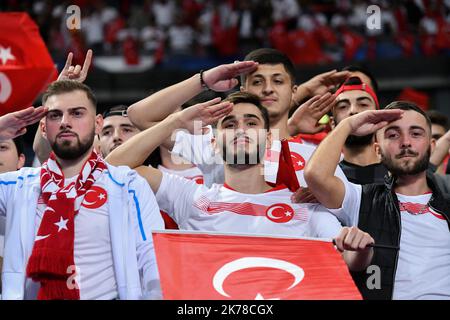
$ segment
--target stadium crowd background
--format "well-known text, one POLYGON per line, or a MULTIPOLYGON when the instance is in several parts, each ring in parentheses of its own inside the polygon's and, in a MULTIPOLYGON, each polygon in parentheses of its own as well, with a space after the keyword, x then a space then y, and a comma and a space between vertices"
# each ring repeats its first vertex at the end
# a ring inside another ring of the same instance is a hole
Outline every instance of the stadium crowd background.
MULTIPOLYGON (((379 98, 382 106, 395 99, 413 100, 426 109, 436 109, 450 117, 450 0, 373 1, 355 0, 334 1, 276 0, 223 1, 213 0, 76 0, 68 1, 34 0, 27 1, 5 0, 0 3, 0 11, 27 11, 36 22, 59 71, 64 64, 68 51, 74 52, 74 62, 81 64, 88 48, 94 49, 94 60, 87 82, 96 92, 99 102, 99 111, 112 105, 133 103, 153 92, 179 81, 200 70, 241 59, 251 50, 261 47, 273 47, 288 54, 297 67, 297 81, 301 83, 322 72, 356 63, 373 73, 379 84, 379 98), (68 30, 66 20, 69 14, 65 11, 72 4, 81 8, 81 29, 68 30), (374 4, 380 8, 381 28, 367 29, 368 7, 374 4)), ((27 148, 32 138, 32 131, 26 136, 27 148)))

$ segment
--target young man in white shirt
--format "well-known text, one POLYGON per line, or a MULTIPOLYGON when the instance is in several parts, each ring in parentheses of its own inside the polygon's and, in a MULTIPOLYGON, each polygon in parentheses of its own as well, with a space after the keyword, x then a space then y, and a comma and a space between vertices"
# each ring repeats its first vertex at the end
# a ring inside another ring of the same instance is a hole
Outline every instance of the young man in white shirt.
POLYGON ((343 120, 319 146, 305 170, 305 177, 313 193, 320 202, 334 213, 345 226, 357 226, 372 235, 377 242, 391 247, 375 249, 372 264, 379 267, 379 287, 370 286, 369 279, 373 272, 356 274, 354 278, 364 297, 368 299, 450 299, 450 218, 450 200, 437 185, 434 175, 427 173, 430 156, 435 143, 431 135, 431 122, 424 112, 412 102, 396 101, 387 106, 384 110, 366 111, 343 120), (333 173, 338 164, 341 150, 347 138, 351 134, 360 136, 375 133, 377 147, 383 163, 392 175, 382 184, 357 185, 335 177, 333 173))
POLYGON ((119 299, 160 298, 159 278, 153 247, 151 229, 163 229, 163 223, 156 200, 147 183, 132 170, 107 164, 93 149, 94 136, 99 133, 102 125, 102 116, 96 116, 96 101, 92 91, 86 86, 71 79, 52 83, 43 96, 43 106, 21 120, 21 111, 0 118, 0 140, 12 138, 23 133, 30 120, 37 121, 46 113, 45 121, 41 122, 43 135, 49 142, 53 152, 41 168, 23 168, 18 171, 0 175, 0 214, 6 217, 6 228, 2 299, 119 299))
POLYGON ((271 138, 267 110, 262 106, 258 97, 249 93, 240 92, 230 95, 225 101, 217 104, 217 99, 203 104, 199 104, 172 115, 159 124, 140 133, 116 149, 108 156, 107 161, 116 164, 125 164, 136 169, 148 182, 156 194, 158 202, 163 210, 167 210, 182 229, 222 232, 301 236, 335 238, 339 250, 357 250, 344 252, 344 258, 351 269, 358 270, 365 267, 370 260, 372 250, 368 245, 373 242, 369 235, 357 229, 341 228, 340 224, 320 205, 308 203, 290 204, 291 193, 285 186, 279 185, 274 188, 265 182, 262 162, 266 147, 270 147, 271 138), (175 130, 183 128, 192 130, 195 119, 207 124, 217 123, 217 142, 225 163, 225 184, 215 184, 210 188, 160 171, 151 167, 140 166, 148 153, 175 130), (134 154, 133 158, 127 156, 132 150, 134 154))
MULTIPOLYGON (((290 125, 294 126, 298 132, 310 133, 317 129, 317 121, 333 106, 334 98, 331 93, 325 93, 329 88, 342 82, 350 72, 337 72, 333 71, 319 75, 298 86, 295 82, 295 69, 289 58, 277 49, 263 48, 252 51, 245 57, 245 61, 221 65, 199 73, 183 81, 157 92, 146 98, 131 105, 128 112, 131 120, 138 127, 143 130, 164 119, 181 105, 207 88, 217 92, 225 92, 231 90, 239 84, 236 77, 241 76, 241 91, 257 95, 260 99, 263 106, 267 108, 269 114, 270 128, 274 136, 274 140, 284 140, 288 142, 293 162, 297 164, 294 168, 299 184, 304 187, 303 168, 314 150, 314 146, 308 144, 297 138, 290 138, 290 125), (296 113, 295 121, 288 121, 290 109, 299 101, 311 95, 315 95, 307 106, 300 106, 296 113)), ((204 181, 207 186, 224 181, 223 163, 219 154, 215 153, 211 143, 214 135, 211 129, 205 131, 203 135, 191 135, 181 132, 177 134, 173 152, 198 166, 204 175, 204 181)), ((278 164, 266 161, 266 178, 268 182, 275 183, 277 179, 278 164)), ((280 142, 273 144, 273 154, 280 153, 280 142)), ((337 168, 337 174, 343 174, 341 170, 337 168)))

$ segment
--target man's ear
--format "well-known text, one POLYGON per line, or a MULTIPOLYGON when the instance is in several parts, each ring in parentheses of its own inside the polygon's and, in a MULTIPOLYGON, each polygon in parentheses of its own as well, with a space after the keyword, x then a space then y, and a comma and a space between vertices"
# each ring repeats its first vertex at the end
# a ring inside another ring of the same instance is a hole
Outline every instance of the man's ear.
POLYGON ((329 119, 330 117, 330 125, 333 130, 336 126, 336 125, 335 121, 334 116, 330 116, 329 119))
POLYGON ((381 163, 381 149, 379 143, 375 141, 373 145, 375 152, 378 157, 378 158, 381 163))
POLYGON ((432 138, 431 137, 430 143, 431 151, 431 155, 434 151, 436 146, 436 139, 432 138))
POLYGON ((17 168, 17 170, 21 169, 25 164, 25 155, 21 153, 18 159, 17 168))
POLYGON ((45 119, 46 119, 45 117, 41 119, 39 123, 39 127, 42 135, 45 139, 47 139, 46 128, 46 124, 45 119))
POLYGON ((96 135, 100 135, 103 125, 103 116, 101 114, 97 114, 99 115, 96 115, 95 124, 95 133, 96 135))

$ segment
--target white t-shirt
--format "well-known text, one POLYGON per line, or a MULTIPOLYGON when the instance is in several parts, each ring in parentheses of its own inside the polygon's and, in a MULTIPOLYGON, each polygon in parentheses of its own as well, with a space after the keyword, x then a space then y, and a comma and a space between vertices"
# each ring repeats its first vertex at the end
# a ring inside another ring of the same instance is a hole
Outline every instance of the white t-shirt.
MULTIPOLYGON (((406 196, 397 193, 401 210, 401 234, 399 255, 394 285, 393 299, 400 300, 406 299, 410 300, 417 299, 450 299, 450 233, 446 218, 434 211, 426 205, 431 198, 431 194, 412 196, 406 196), (413 214, 406 211, 403 207, 413 207, 409 211, 413 212, 423 211, 423 214, 413 214)), ((344 180, 345 188, 345 197, 341 209, 329 210, 334 213, 344 225, 353 226, 358 226, 359 211, 361 203, 362 187, 344 180)))
MULTIPOLYGON (((79 211, 75 218, 74 261, 79 273, 78 283, 80 290, 80 299, 85 300, 111 300, 119 297, 115 276, 113 263, 108 206, 108 194, 105 188, 107 175, 103 174, 93 185, 90 190, 86 193, 79 211)), ((36 225, 40 226, 43 213, 46 207, 41 197, 38 201, 36 220, 36 225)), ((65 185, 76 180, 78 176, 65 180, 65 185)), ((64 232, 63 228, 60 232, 64 232)))
POLYGON ((161 165, 158 165, 158 170, 168 173, 180 176, 189 180, 193 180, 194 181, 198 184, 203 184, 203 174, 199 168, 195 166, 194 167, 182 170, 175 170, 169 169, 161 165))
MULTIPOLYGON (((186 131, 180 130, 177 132, 174 146, 171 152, 195 164, 202 172, 204 176, 204 184, 210 188, 214 183, 219 184, 224 184, 224 162, 220 154, 215 152, 212 143, 214 136, 211 126, 207 126, 208 132, 202 135, 201 134, 195 135, 190 134, 186 131)), ((296 175, 300 186, 307 187, 304 177, 304 168, 312 155, 316 149, 316 145, 305 142, 298 137, 294 137, 288 141, 292 160, 296 175)), ((270 152, 265 155, 264 166, 264 170, 265 180, 270 183, 275 183, 277 179, 278 165, 278 161, 281 148, 281 144, 279 140, 273 140, 270 152)), ((339 166, 334 174, 339 177, 346 177, 339 166)))
POLYGON ((3 257, 4 247, 4 238, 5 232, 6 218, 2 216, 0 218, 0 257, 3 257))
POLYGON ((156 198, 161 209, 169 213, 181 229, 231 233, 259 234, 293 236, 297 237, 301 236, 327 238, 334 238, 340 233, 341 226, 337 219, 322 206, 317 204, 292 204, 290 200, 291 192, 282 186, 261 194, 245 194, 234 191, 226 185, 215 184, 210 188, 171 174, 164 173, 156 198))

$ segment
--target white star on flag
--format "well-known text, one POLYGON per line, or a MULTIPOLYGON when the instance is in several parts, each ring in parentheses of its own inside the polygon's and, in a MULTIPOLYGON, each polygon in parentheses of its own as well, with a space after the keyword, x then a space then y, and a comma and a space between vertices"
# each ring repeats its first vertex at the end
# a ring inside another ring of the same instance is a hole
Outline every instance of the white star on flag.
POLYGON ((59 228, 58 231, 59 232, 63 229, 68 230, 67 225, 68 219, 63 219, 61 215, 60 220, 60 221, 56 223, 53 223, 59 228))
POLYGON ((291 217, 292 213, 288 211, 287 212, 286 210, 285 215, 289 217, 290 215, 291 217))
POLYGON ((298 162, 297 162, 299 166, 303 166, 303 162, 299 160, 298 162))
POLYGON ((102 193, 98 195, 98 198, 101 200, 105 199, 105 195, 102 193))
POLYGON ((2 61, 2 65, 5 65, 8 61, 9 60, 15 60, 15 58, 12 54, 11 51, 11 47, 5 48, 1 46, 0 47, 0 60, 2 61))

